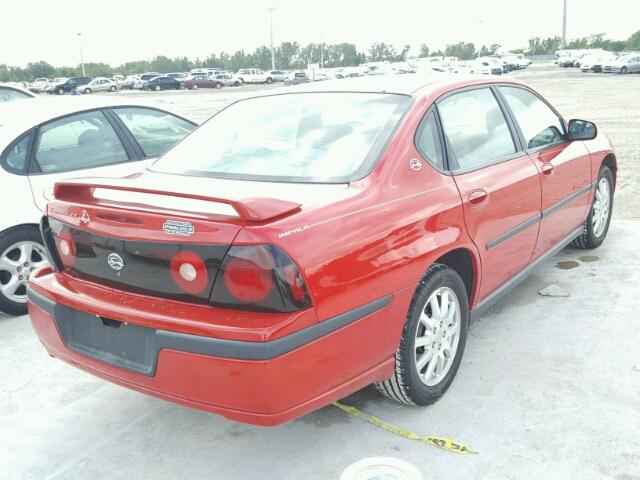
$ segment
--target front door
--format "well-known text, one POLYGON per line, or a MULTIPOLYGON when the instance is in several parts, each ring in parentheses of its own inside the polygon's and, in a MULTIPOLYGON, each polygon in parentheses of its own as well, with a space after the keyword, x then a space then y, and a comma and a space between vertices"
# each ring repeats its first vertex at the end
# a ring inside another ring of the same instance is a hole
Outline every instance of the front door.
POLYGON ((518 143, 501 107, 491 87, 483 86, 448 95, 437 103, 439 113, 448 147, 450 167, 462 198, 466 227, 480 254, 482 265, 481 285, 477 301, 481 300, 528 265, 536 243, 540 216, 541 197, 539 173, 529 156, 518 148, 518 143))
POLYGON ((582 142, 568 142, 563 120, 546 102, 530 90, 514 86, 500 86, 499 89, 514 118, 523 138, 525 148, 539 170, 542 190, 542 218, 539 237, 534 254, 534 258, 539 256, 563 240, 583 224, 587 216, 590 203, 591 183, 591 162, 589 152, 582 142))

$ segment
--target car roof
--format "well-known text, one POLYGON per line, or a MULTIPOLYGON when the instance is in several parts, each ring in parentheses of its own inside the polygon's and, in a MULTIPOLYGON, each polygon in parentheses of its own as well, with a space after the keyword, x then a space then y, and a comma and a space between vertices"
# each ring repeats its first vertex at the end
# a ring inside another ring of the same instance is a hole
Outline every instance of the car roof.
POLYGON ((155 107, 137 102, 133 103, 96 95, 91 97, 83 96, 71 96, 44 98, 35 98, 28 101, 17 101, 0 103, 0 149, 4 149, 6 145, 22 134, 35 126, 56 118, 86 110, 123 106, 155 107))
POLYGON ((425 96, 436 91, 459 88, 472 85, 488 83, 504 83, 523 84, 519 81, 499 76, 450 74, 444 73, 419 74, 391 74, 376 76, 353 77, 344 79, 330 80, 289 87, 283 93, 290 92, 294 93, 307 92, 354 92, 402 94, 417 97, 425 96))

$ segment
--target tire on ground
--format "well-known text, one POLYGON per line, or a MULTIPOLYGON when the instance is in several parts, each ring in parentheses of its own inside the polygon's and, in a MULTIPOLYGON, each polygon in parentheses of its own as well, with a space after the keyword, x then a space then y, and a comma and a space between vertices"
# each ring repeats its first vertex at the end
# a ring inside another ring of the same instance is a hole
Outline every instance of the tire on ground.
POLYGON ((596 196, 594 193, 594 198, 590 208, 589 213, 583 227, 582 233, 569 245, 573 247, 581 249, 593 249, 601 245, 605 238, 609 228, 613 207, 613 177, 610 169, 606 166, 602 166, 600 170, 596 184, 596 191, 602 179, 607 179, 609 186, 609 209, 605 227, 600 236, 596 236, 594 232, 593 220, 594 210, 593 206, 596 201, 596 196))
POLYGON ((394 372, 391 378, 375 384, 379 391, 390 398, 409 405, 428 405, 434 403, 444 394, 451 384, 457 372, 463 355, 466 342, 469 316, 467 292, 464 283, 459 275, 454 270, 443 264, 434 264, 427 271, 419 283, 411 302, 404 326, 400 343, 395 356, 396 363, 394 372), (425 385, 418 375, 418 370, 415 359, 415 346, 416 334, 421 314, 427 308, 426 304, 432 293, 442 287, 447 287, 455 293, 460 307, 460 329, 457 349, 448 372, 439 382, 432 386, 425 385))

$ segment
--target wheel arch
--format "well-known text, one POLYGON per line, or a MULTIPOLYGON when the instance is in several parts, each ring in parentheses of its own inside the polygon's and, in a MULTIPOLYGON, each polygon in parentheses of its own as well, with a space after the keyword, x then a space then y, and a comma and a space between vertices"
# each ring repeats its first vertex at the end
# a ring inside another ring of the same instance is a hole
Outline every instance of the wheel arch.
POLYGON ((469 301, 469 309, 474 303, 476 290, 478 286, 480 263, 475 254, 471 249, 464 247, 457 247, 441 255, 433 262, 436 263, 446 265, 460 275, 466 289, 469 301))
POLYGON ((8 227, 1 231, 0 232, 0 237, 1 237, 9 233, 21 228, 34 228, 39 230, 39 225, 35 223, 21 223, 23 224, 19 224, 8 227))
POLYGON ((617 159, 614 153, 612 152, 605 156, 602 162, 602 166, 607 166, 611 171, 613 179, 613 187, 615 190, 617 178, 617 159))

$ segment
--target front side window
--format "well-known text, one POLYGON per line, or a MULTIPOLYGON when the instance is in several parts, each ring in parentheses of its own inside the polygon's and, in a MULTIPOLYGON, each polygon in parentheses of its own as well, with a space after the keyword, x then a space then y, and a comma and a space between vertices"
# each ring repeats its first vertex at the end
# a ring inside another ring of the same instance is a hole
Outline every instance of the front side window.
POLYGON ((466 170, 479 168, 493 163, 499 159, 515 153, 516 149, 510 130, 498 103, 490 88, 479 88, 454 94, 437 103, 444 132, 458 165, 453 169, 466 170))
POLYGON ((146 157, 156 157, 161 155, 195 128, 192 123, 163 111, 145 108, 132 107, 114 108, 113 111, 130 131, 142 149, 146 157))
POLYGON ((565 131, 563 123, 556 113, 543 101, 539 97, 527 90, 515 87, 499 87, 501 92, 514 115, 525 138, 525 144, 528 149, 532 149, 542 147, 560 142, 565 138, 565 131))
POLYGON ((38 165, 42 173, 51 173, 104 166, 129 160, 128 156, 117 135, 102 112, 98 111, 93 111, 73 115, 48 123, 40 128, 35 156, 38 165))
POLYGON ((153 169, 166 172, 234 178, 269 178, 305 182, 346 182, 365 176, 381 152, 402 115, 410 103, 410 97, 403 95, 372 93, 299 93, 267 96, 236 102, 213 117, 155 163, 153 169))
POLYGON ((421 154, 433 165, 440 170, 444 170, 443 154, 434 111, 432 108, 424 118, 418 128, 416 135, 416 146, 421 154))

